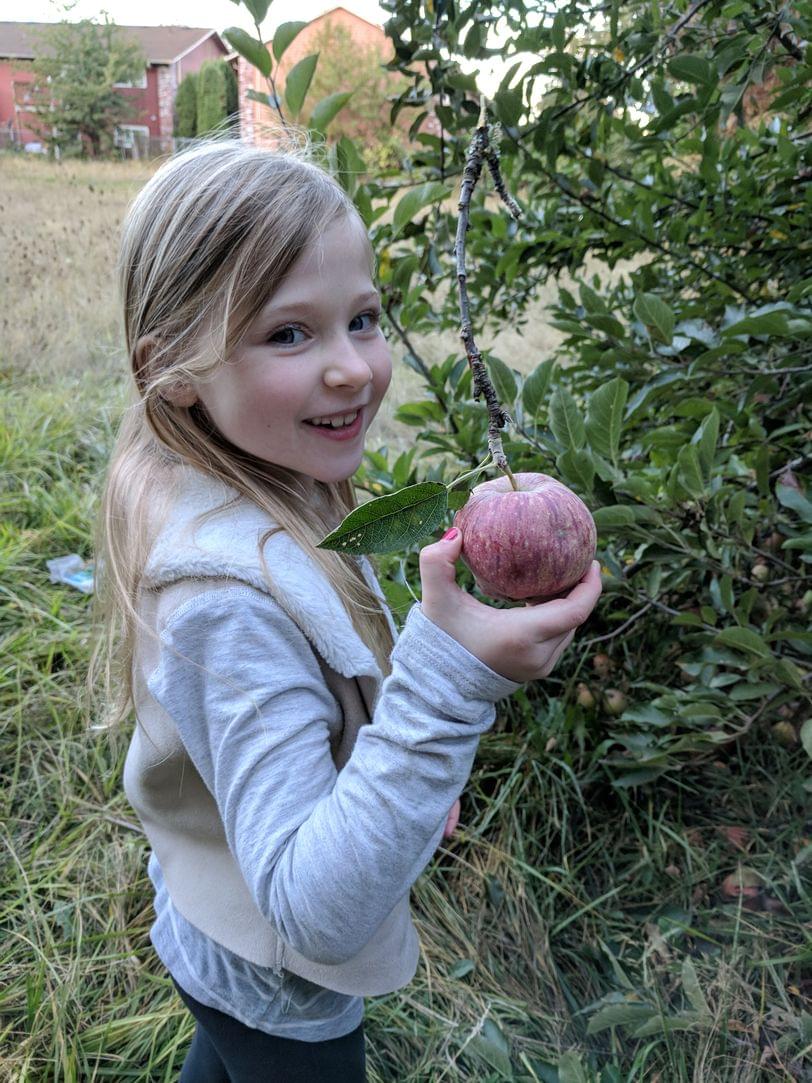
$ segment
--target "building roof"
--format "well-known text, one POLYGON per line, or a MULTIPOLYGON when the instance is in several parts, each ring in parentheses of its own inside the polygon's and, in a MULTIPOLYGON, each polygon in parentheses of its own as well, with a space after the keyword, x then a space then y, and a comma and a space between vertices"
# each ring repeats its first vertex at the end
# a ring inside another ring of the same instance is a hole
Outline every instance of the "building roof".
MULTIPOLYGON (((213 29, 178 26, 121 26, 116 24, 123 35, 139 46, 150 64, 169 64, 207 38, 214 36, 226 52, 228 47, 213 29)), ((38 33, 54 23, 0 22, 0 58, 34 59, 38 33)))

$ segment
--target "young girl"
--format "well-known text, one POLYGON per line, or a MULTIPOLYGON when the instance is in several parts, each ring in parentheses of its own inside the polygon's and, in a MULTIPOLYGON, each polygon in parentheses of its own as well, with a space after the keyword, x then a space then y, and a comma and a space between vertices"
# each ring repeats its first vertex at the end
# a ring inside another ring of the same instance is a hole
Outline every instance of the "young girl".
POLYGON ((356 504, 351 480, 392 373, 368 240, 354 206, 330 176, 303 158, 219 141, 182 154, 161 167, 133 202, 124 227, 120 263, 128 351, 137 394, 123 421, 104 492, 99 545, 107 619, 106 668, 112 719, 122 720, 133 705, 137 720, 125 764, 124 787, 148 837, 156 916, 150 939, 198 1025, 180 1078, 185 1083, 355 1083, 365 1079, 363 998, 403 988, 416 972, 419 945, 409 909, 409 890, 455 823, 480 736, 494 723, 494 702, 550 672, 601 593, 597 563, 564 600, 503 610, 481 604, 455 584, 462 539, 456 530, 420 551, 422 603, 413 607, 398 638, 369 561, 314 547, 356 504))

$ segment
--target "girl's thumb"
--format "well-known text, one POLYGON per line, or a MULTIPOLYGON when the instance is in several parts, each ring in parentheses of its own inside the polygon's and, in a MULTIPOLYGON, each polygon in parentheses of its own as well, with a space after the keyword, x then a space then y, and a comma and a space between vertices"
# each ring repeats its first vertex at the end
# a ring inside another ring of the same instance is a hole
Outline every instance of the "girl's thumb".
POLYGON ((456 587, 456 562, 460 555, 462 547, 462 532, 457 528, 451 528, 440 540, 421 549, 419 559, 424 609, 433 602, 438 602, 440 597, 456 587))

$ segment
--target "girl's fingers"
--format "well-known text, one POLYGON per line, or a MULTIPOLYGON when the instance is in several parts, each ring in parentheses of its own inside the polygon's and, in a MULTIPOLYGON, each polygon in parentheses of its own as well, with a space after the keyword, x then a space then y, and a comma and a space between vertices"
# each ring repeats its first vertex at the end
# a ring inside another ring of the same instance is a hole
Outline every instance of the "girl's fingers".
POLYGON ((584 623, 594 608, 602 591, 599 561, 593 561, 589 569, 581 581, 565 597, 525 607, 524 612, 529 620, 536 628, 540 636, 547 640, 556 635, 564 635, 584 623))

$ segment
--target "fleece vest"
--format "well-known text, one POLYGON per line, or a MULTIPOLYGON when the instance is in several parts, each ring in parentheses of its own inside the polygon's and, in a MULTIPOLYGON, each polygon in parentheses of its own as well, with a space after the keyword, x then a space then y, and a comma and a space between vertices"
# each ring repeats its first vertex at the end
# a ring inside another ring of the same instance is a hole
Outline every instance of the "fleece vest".
MULTIPOLYGON (((264 546, 272 582, 264 578, 258 556, 259 539, 274 525, 263 511, 244 499, 220 512, 216 510, 238 494, 196 471, 189 470, 149 556, 141 586, 138 609, 145 626, 137 635, 133 671, 136 723, 125 764, 123 786, 158 860, 173 905, 191 924, 235 954, 260 966, 288 970, 322 986, 349 995, 381 995, 409 984, 416 970, 420 950, 406 891, 362 951, 350 960, 332 966, 313 962, 284 942, 258 909, 230 850, 216 803, 186 752, 172 718, 151 695, 146 683, 158 663, 161 630, 172 613, 197 595, 216 586, 254 587, 271 595, 307 637, 327 685, 340 707, 340 722, 330 730, 330 752, 339 772, 349 759, 360 727, 370 723, 382 676, 371 651, 358 636, 343 605, 317 564, 286 533, 276 533, 264 546)), ((368 561, 361 562, 368 582, 380 597, 381 592, 368 561)))

